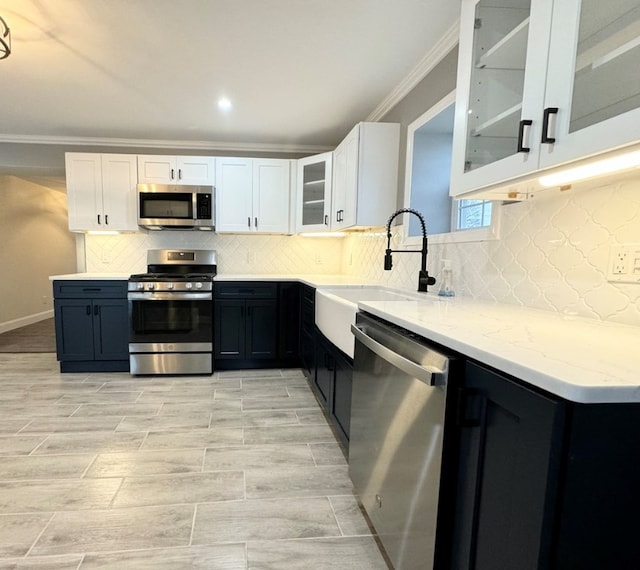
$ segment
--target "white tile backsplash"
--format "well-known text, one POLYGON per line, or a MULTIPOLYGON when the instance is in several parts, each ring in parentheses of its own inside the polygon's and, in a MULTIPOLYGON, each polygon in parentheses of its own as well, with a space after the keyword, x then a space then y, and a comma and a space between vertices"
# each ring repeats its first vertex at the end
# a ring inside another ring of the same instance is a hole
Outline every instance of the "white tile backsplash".
POLYGON ((294 274, 334 274, 340 272, 342 257, 342 238, 314 238, 294 236, 222 234, 193 231, 152 231, 112 236, 86 235, 87 272, 146 272, 146 254, 148 249, 185 247, 215 249, 218 255, 218 273, 256 274, 261 273, 294 274))
MULTIPOLYGON (((429 244, 428 271, 439 279, 442 259, 453 260, 453 287, 457 294, 479 299, 496 301, 640 326, 640 285, 608 283, 606 279, 610 246, 625 243, 640 243, 640 180, 632 179, 591 189, 581 189, 503 207, 502 234, 499 240, 467 243, 429 244)), ((386 237, 382 233, 354 234, 345 240, 343 254, 343 271, 390 286, 411 289, 416 289, 420 258, 418 254, 397 253, 393 255, 394 267, 389 273, 382 270, 386 237)), ((402 248, 395 229, 392 244, 393 249, 402 248)))
MULTIPOLYGON (((583 189, 505 206, 502 210, 502 234, 499 240, 482 242, 429 244, 429 271, 439 279, 442 259, 451 259, 453 268, 453 287, 457 295, 496 301, 640 326, 640 285, 608 283, 606 278, 610 246, 626 243, 640 243, 640 180, 634 179, 587 190, 583 189)), ((151 232, 113 236, 86 236, 87 272, 141 272, 146 270, 146 250, 152 248, 189 247, 217 249, 220 273, 336 274, 343 273, 397 288, 416 289, 420 258, 418 253, 397 253, 393 255, 394 268, 388 272, 382 270, 386 237, 383 230, 354 234, 344 239, 310 238, 297 236, 243 235, 177 231, 151 232)), ((392 244, 393 249, 402 249, 396 228, 392 244)))

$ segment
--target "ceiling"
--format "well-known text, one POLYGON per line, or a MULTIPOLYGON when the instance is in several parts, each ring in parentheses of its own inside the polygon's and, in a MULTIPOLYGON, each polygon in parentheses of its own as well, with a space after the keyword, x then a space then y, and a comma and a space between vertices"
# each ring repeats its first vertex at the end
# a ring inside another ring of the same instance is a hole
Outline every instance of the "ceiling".
POLYGON ((333 148, 356 122, 370 118, 397 86, 415 70, 428 52, 456 25, 460 2, 445 0, 54 0, 0 0, 0 13, 11 29, 13 54, 0 62, 0 173, 57 174, 52 166, 62 154, 54 149, 113 147, 223 150, 310 153, 333 148), (216 102, 225 95, 233 103, 230 112, 221 112, 216 102))

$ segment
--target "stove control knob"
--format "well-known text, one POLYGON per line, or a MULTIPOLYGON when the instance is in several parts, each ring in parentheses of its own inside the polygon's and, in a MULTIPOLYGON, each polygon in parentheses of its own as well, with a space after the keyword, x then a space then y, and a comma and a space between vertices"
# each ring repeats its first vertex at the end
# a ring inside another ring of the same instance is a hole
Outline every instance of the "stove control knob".
POLYGON ((191 289, 193 288, 193 284, 191 282, 187 282, 189 283, 186 283, 186 289, 191 289))
POLYGON ((153 283, 147 283, 146 287, 148 291, 149 290, 153 290, 155 288, 155 284, 153 283))
POLYGON ((198 289, 202 289, 203 285, 201 282, 197 282, 199 283, 196 283, 196 288, 198 289))
POLYGON ((173 290, 174 288, 174 283, 167 283, 167 289, 169 290, 173 290))
POLYGON ((139 281, 136 285, 136 287, 138 290, 142 290, 144 287, 144 283, 140 282, 139 281))

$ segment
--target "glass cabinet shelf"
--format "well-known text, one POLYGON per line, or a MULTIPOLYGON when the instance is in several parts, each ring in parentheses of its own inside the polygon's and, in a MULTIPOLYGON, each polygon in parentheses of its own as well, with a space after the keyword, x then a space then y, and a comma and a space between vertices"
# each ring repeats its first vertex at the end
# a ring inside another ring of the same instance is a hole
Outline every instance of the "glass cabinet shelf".
POLYGON ((522 108, 522 103, 520 102, 480 124, 475 127, 471 133, 473 137, 481 136, 502 137, 508 137, 512 138, 518 129, 518 123, 520 119, 520 112, 522 108))
POLYGON ((528 17, 483 54, 478 60, 476 64, 476 68, 499 69, 516 69, 523 70, 525 66, 527 44, 529 29, 529 19, 528 17))

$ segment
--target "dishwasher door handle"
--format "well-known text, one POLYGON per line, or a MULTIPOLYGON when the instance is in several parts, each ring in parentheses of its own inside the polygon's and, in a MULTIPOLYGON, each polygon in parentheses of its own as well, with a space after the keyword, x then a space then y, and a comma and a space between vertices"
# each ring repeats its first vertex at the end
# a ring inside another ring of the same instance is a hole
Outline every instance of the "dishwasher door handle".
POLYGON ((352 324, 351 330, 357 340, 377 355, 385 360, 392 365, 424 383, 430 386, 440 386, 446 384, 447 375, 445 370, 442 370, 435 367, 419 364, 395 352, 369 336, 362 328, 352 324))

